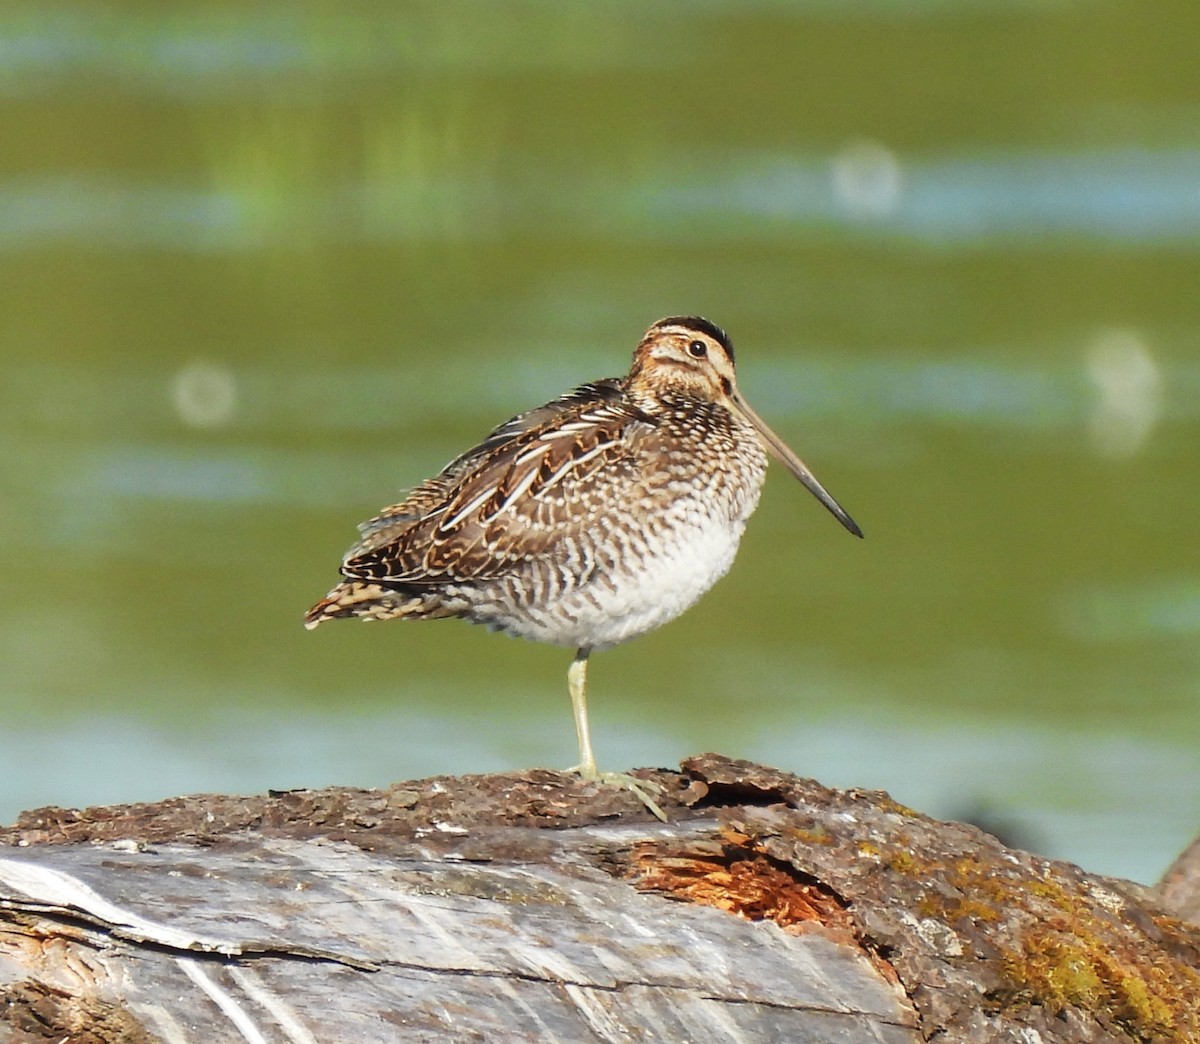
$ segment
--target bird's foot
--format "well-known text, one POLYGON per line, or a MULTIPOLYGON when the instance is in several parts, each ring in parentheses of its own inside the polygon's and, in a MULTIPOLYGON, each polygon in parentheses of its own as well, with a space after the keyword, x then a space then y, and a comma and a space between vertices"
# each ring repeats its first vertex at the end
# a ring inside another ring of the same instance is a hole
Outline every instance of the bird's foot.
POLYGON ((594 765, 580 765, 567 770, 579 775, 585 780, 598 782, 630 791, 650 812, 663 822, 669 822, 666 814, 656 802, 652 795, 664 793, 664 786, 652 780, 642 779, 627 773, 598 771, 594 765))

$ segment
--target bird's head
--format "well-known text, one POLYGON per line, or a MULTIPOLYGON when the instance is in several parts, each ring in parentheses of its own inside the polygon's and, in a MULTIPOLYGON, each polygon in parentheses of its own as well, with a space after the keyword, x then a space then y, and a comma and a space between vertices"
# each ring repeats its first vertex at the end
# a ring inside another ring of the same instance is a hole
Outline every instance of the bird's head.
POLYGON ((653 324, 646 332, 635 351, 630 380, 633 391, 643 390, 651 395, 672 393, 711 402, 725 403, 735 390, 734 349, 726 333, 707 319, 692 316, 664 318, 653 324))
POLYGON ((633 365, 628 378, 629 392, 635 401, 653 401, 664 395, 684 396, 718 404, 755 430, 765 447, 853 534, 862 537, 861 529, 819 482, 808 467, 750 407, 736 387, 733 344, 721 328, 700 316, 664 318, 654 323, 646 332, 634 353, 633 365))

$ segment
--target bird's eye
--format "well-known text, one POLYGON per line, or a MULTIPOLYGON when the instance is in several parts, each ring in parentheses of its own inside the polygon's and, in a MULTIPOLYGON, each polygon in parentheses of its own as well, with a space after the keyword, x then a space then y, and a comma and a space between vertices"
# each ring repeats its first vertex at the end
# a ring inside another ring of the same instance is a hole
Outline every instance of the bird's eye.
POLYGON ((707 346, 703 341, 695 340, 688 345, 688 350, 691 356, 698 358, 704 357, 707 353, 707 346))

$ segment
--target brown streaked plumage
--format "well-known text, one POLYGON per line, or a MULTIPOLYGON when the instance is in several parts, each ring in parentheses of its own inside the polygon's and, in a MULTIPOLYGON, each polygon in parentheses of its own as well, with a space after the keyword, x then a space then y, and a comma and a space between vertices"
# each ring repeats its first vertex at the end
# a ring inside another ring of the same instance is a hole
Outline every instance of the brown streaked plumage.
POLYGON ((664 815, 647 792, 653 785, 623 774, 597 772, 585 711, 587 655, 652 630, 683 612, 726 572, 760 493, 769 450, 856 536, 862 532, 806 467, 749 407, 736 388, 733 346, 723 331, 701 317, 670 317, 652 325, 641 340, 626 378, 594 381, 506 422, 403 499, 360 527, 360 539, 342 559, 342 581, 306 613, 307 628, 339 616, 371 619, 459 617, 516 635, 577 649, 569 674, 583 776, 630 788, 658 817, 664 815))

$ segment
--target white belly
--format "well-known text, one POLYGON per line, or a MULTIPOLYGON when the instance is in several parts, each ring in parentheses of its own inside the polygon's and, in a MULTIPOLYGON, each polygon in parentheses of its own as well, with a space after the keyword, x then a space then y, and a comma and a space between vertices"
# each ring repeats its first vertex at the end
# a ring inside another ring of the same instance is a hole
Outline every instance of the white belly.
POLYGON ((679 452, 647 460, 640 465, 645 477, 616 492, 616 503, 592 508, 590 516, 567 527, 557 542, 506 575, 446 592, 450 605, 459 597, 463 608, 454 614, 519 637, 574 648, 601 649, 640 636, 674 619, 691 606, 730 569, 748 519, 757 505, 766 469, 766 456, 755 434, 732 445, 730 474, 723 468, 697 472, 679 452))
POLYGON ((643 533, 644 548, 612 548, 618 562, 635 562, 635 568, 599 569, 591 579, 550 599, 540 600, 491 619, 486 611, 473 614, 477 621, 527 639, 576 648, 605 648, 646 633, 675 618, 692 605, 731 567, 745 526, 745 518, 714 517, 706 514, 673 529, 670 536, 660 540, 643 533))

